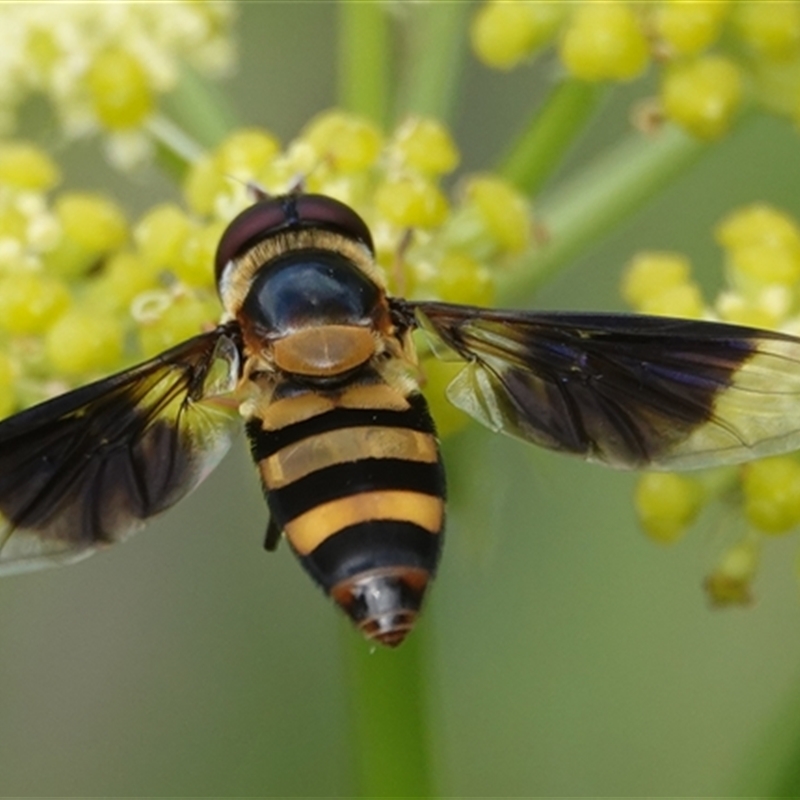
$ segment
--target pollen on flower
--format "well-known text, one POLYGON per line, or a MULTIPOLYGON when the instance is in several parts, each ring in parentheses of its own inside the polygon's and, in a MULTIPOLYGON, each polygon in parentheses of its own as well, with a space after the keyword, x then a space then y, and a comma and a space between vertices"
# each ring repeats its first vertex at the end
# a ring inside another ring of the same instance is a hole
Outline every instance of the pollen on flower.
POLYGON ((631 80, 641 75, 647 67, 649 60, 649 48, 642 27, 633 7, 625 3, 609 0, 609 2, 580 4, 572 13, 564 32, 559 51, 562 62, 575 77, 590 81, 615 80, 631 80))
POLYGON ((660 95, 664 110, 668 117, 698 138, 709 140, 717 139, 728 131, 741 104, 742 88, 741 70, 732 60, 719 56, 703 56, 697 59, 670 65, 663 74, 660 95))

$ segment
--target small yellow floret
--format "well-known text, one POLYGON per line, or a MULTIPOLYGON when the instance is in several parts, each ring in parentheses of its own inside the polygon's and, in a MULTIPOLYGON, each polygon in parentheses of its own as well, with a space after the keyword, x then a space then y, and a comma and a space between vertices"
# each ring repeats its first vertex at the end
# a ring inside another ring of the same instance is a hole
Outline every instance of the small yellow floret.
POLYGON ((752 583, 757 571, 759 559, 759 548, 753 540, 749 539, 737 544, 724 553, 717 566, 705 581, 705 588, 711 603, 718 606, 746 605, 752 602, 752 583))
POLYGON ((108 312, 127 311, 132 300, 142 292, 155 288, 158 284, 157 271, 153 270, 140 256, 129 252, 121 252, 113 255, 103 266, 101 274, 86 286, 85 306, 102 309, 108 312))
MULTIPOLYGON (((508 70, 515 66, 529 55, 537 45, 537 29, 533 15, 529 11, 530 6, 526 3, 505 0, 501 2, 490 2, 483 5, 476 14, 471 23, 470 36, 473 50, 476 56, 487 65, 494 68, 508 70)), ((541 5, 552 6, 549 2, 541 5)))
POLYGON ((698 138, 710 140, 718 138, 728 131, 741 104, 742 82, 740 71, 737 65, 728 59, 717 56, 706 56, 693 61, 673 65, 665 71, 661 89, 661 99, 667 116, 698 138))
POLYGON ((124 214, 118 205, 103 195, 91 193, 69 192, 60 195, 55 204, 55 211, 63 229, 64 236, 91 253, 103 253, 121 246, 128 238, 128 226, 124 214))
POLYGON ((780 246, 794 246, 800 243, 800 231, 792 218, 787 214, 768 205, 757 203, 738 209, 725 217, 716 227, 714 231, 717 241, 724 247, 731 250, 771 241, 780 246))
POLYGON ((12 334, 38 334, 47 329, 70 304, 70 294, 65 284, 60 280, 37 273, 16 272, 7 275, 0 279, 0 328, 12 334))
POLYGON ((646 314, 684 318, 701 318, 705 312, 705 305, 703 301, 702 293, 698 285, 690 281, 671 287, 649 297, 642 303, 638 310, 646 314))
POLYGON ((779 456, 754 462, 742 467, 742 488, 744 495, 744 512, 749 522, 755 527, 767 533, 778 534, 788 532, 800 522, 800 464, 793 456, 779 456))
POLYGON ((141 349, 145 357, 152 357, 179 343, 199 334, 217 322, 220 312, 218 302, 209 298, 201 298, 192 293, 187 292, 179 296, 170 298, 164 292, 165 303, 155 318, 141 323, 138 332, 141 349))
POLYGON ((510 253, 519 253, 528 247, 531 235, 531 212, 527 199, 508 182, 493 176, 471 176, 465 188, 466 204, 476 209, 488 234, 499 248, 510 253))
POLYGON ((74 192, 62 194, 55 203, 56 218, 61 227, 62 236, 56 245, 45 254, 44 262, 48 272, 66 278, 73 278, 84 274, 97 265, 100 258, 123 244, 127 240, 128 232, 126 220, 118 206, 101 195, 74 192))
POLYGON ((639 310, 650 297, 660 294, 666 290, 687 283, 691 273, 691 265, 688 258, 680 254, 665 252, 643 252, 635 256, 628 265, 623 275, 621 290, 623 297, 629 305, 639 310))
POLYGON ((129 128, 140 124, 151 112, 153 105, 153 97, 147 72, 136 57, 121 49, 112 48, 96 55, 90 66, 86 77, 93 107, 101 123, 110 129, 115 130, 129 128))
POLYGON ((778 308, 771 304, 766 306, 758 302, 759 296, 745 296, 738 292, 726 291, 719 295, 715 305, 721 319, 728 322, 767 330, 779 328, 786 312, 786 307, 778 308))
POLYGON ((140 256, 149 269, 156 270, 173 266, 177 261, 191 228, 191 223, 184 211, 175 204, 165 203, 156 206, 148 211, 137 224, 133 234, 140 256))
POLYGON ((716 240, 726 249, 730 266, 744 277, 765 284, 777 283, 790 286, 800 278, 800 230, 792 219, 787 214, 765 205, 757 204, 739 210, 727 216, 715 229, 716 240))
POLYGON ((320 158, 327 162, 335 171, 350 172, 368 168, 376 161, 382 146, 382 135, 376 126, 366 118, 336 110, 331 110, 318 115, 306 126, 301 135, 301 139, 312 146, 320 158))
POLYGON ((649 537, 661 543, 671 543, 681 538, 698 514, 703 502, 703 491, 701 485, 695 479, 672 473, 649 473, 642 476, 638 482, 635 495, 635 506, 641 525, 649 537))
POLYGON ((402 165, 429 175, 439 175, 449 173, 457 167, 459 160, 459 152, 447 129, 439 121, 429 118, 414 117, 407 120, 399 127, 394 136, 393 147, 402 165))
POLYGON ((28 218, 19 207, 17 204, 10 203, 0 205, 0 239, 14 239, 21 247, 26 238, 26 234, 28 229, 28 218))
POLYGON ((560 57, 567 69, 576 77, 590 81, 615 80, 631 80, 642 74, 648 65, 649 55, 648 44, 633 8, 625 4, 612 1, 606 2, 590 2, 579 5, 573 12, 566 29, 560 47, 560 57))
POLYGON ((124 334, 123 326, 118 317, 110 314, 99 314, 93 309, 76 309, 65 314, 50 327, 45 337, 45 350, 47 357, 55 372, 65 376, 77 376, 100 372, 110 371, 120 366, 123 354, 124 334))
POLYGON ((216 150, 216 158, 219 171, 224 175, 242 178, 254 176, 266 168, 269 163, 280 151, 280 145, 277 139, 266 130, 254 128, 245 128, 237 131, 227 137, 216 150))
POLYGON ((429 228, 439 226, 445 219, 448 212, 447 200, 441 192, 433 183, 417 176, 407 176, 386 180, 376 189, 374 201, 379 212, 385 220, 398 227, 419 228, 429 228))
POLYGON ((683 56, 696 55, 710 46, 719 36, 724 20, 728 13, 730 4, 724 0, 667 0, 661 3, 654 17, 655 31, 670 48, 673 53, 683 56))
POLYGON ((738 2, 734 4, 733 22, 740 37, 758 54, 771 59, 785 59, 795 54, 800 47, 800 9, 796 2, 769 0, 759 0, 755 2, 738 2))
POLYGON ((172 271, 178 278, 189 286, 213 288, 215 279, 214 272, 214 261, 217 248, 225 227, 223 223, 216 222, 203 227, 197 227, 188 234, 183 244, 180 254, 172 266, 172 271))
POLYGON ((217 160, 213 155, 206 154, 193 163, 185 176, 183 186, 183 195, 190 210, 199 215, 208 215, 212 213, 217 199, 229 183, 229 179, 220 172, 217 160))
POLYGON ((39 191, 47 191, 60 182, 61 178, 60 170, 52 159, 42 150, 34 145, 24 142, 5 142, 0 145, 0 183, 17 189, 39 191))
POLYGON ((444 300, 450 302, 487 307, 492 305, 494 300, 494 282, 490 270, 484 265, 466 254, 457 252, 448 252, 443 255, 438 264, 433 284, 434 291, 444 300))

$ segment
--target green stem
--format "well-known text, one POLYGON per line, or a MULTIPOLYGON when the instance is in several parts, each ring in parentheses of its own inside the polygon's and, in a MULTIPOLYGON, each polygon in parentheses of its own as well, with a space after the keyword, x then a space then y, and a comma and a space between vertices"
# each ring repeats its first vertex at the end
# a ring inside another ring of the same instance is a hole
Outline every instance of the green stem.
POLYGON ((431 116, 443 121, 448 119, 457 99, 459 78, 466 53, 466 30, 469 13, 472 9, 469 3, 459 2, 444 2, 406 5, 405 10, 409 16, 406 32, 402 85, 398 92, 399 96, 397 115, 401 117, 410 114, 431 116))
POLYGON ((418 629, 397 649, 392 650, 368 644, 346 624, 342 628, 352 716, 356 762, 357 796, 400 796, 432 797, 432 781, 428 735, 424 676, 425 658, 424 633, 418 629))
POLYGON ((519 305, 567 263, 633 213, 665 186, 694 163, 707 149, 708 145, 692 138, 674 126, 664 128, 655 139, 636 134, 604 154, 574 177, 559 184, 558 190, 543 200, 538 209, 537 218, 546 232, 548 241, 522 262, 501 282, 499 297, 501 302, 519 305))
POLYGON ((212 86, 190 68, 184 66, 178 87, 163 100, 162 107, 164 112, 176 126, 186 131, 204 147, 210 148, 218 144, 237 124, 236 115, 230 108, 223 94, 216 86, 212 86))
POLYGON ((573 78, 565 78, 555 85, 542 106, 536 110, 521 134, 501 160, 499 171, 505 178, 530 195, 535 195, 546 180, 560 165, 564 155, 589 122, 601 101, 607 95, 607 87, 599 83, 590 83, 573 78))
POLYGON ((383 126, 388 123, 391 95, 390 63, 391 40, 389 23, 386 12, 379 0, 341 0, 338 9, 338 91, 340 105, 348 111, 364 115, 383 126))
POLYGON ((162 111, 149 121, 147 128, 156 145, 157 159, 166 172, 177 180, 181 180, 192 163, 207 149, 219 143, 236 124, 235 116, 228 106, 220 92, 200 78, 193 70, 184 67, 178 87, 162 100, 162 111))
POLYGON ((161 115, 156 115, 149 121, 147 128, 150 135, 156 143, 158 161, 170 175, 179 180, 183 178, 190 165, 206 151, 200 144, 189 136, 177 125, 170 119, 161 115))

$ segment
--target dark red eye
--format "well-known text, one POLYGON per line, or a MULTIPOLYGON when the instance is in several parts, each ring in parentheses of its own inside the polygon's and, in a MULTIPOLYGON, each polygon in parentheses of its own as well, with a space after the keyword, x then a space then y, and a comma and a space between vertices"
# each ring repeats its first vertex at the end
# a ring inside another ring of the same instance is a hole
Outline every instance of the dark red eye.
POLYGON ((288 230, 315 229, 329 230, 365 244, 374 254, 374 247, 369 229, 360 216, 347 205, 327 196, 311 194, 291 194, 261 200, 243 211, 229 224, 218 245, 215 262, 215 274, 218 282, 227 263, 271 236, 288 230))

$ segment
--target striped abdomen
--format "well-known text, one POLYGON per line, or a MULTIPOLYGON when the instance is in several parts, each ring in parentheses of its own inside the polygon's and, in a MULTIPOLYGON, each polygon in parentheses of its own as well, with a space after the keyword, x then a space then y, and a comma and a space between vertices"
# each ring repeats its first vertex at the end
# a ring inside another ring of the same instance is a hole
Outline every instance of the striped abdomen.
POLYGON ((436 569, 441 545, 444 511, 445 480, 433 423, 422 395, 405 398, 385 385, 369 397, 374 407, 344 407, 335 400, 307 394, 278 401, 282 406, 279 417, 290 422, 272 431, 256 416, 247 423, 253 456, 258 463, 274 526, 283 531, 307 571, 368 636, 390 645, 399 644, 414 624, 426 586, 436 569))

